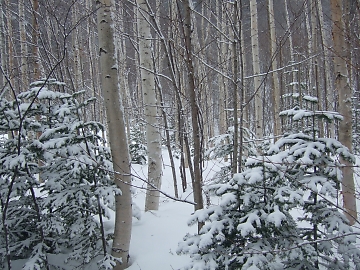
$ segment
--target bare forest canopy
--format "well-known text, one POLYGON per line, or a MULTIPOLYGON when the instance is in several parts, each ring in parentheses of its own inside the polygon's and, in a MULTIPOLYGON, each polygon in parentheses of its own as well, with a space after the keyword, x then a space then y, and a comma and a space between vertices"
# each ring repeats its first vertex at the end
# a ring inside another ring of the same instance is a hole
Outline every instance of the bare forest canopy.
MULTIPOLYGON (((274 131, 275 113, 293 106, 294 101, 288 94, 298 93, 317 97, 319 110, 337 110, 337 92, 335 88, 334 55, 330 1, 284 0, 273 1, 272 14, 269 8, 269 1, 256 0, 257 21, 254 25, 249 1, 241 1, 237 6, 238 10, 234 16, 234 1, 206 1, 193 1, 192 41, 195 70, 195 85, 201 113, 202 132, 205 144, 208 138, 220 133, 225 133, 228 127, 233 125, 232 108, 235 87, 238 97, 238 107, 243 113, 243 124, 255 132, 255 123, 261 122, 262 135, 269 136, 282 133, 274 131), (257 26, 258 61, 254 61, 252 53, 253 28, 257 26), (274 109, 274 88, 278 88, 279 101, 274 109), (259 97, 261 119, 256 119, 258 107, 254 102, 259 97), (233 73, 235 57, 238 61, 237 75, 233 73), (253 65, 259 61, 259 72, 254 72, 253 65), (270 35, 273 26, 276 35, 270 35), (274 75, 278 78, 274 86, 274 75)), ((87 117, 105 122, 99 75, 99 51, 97 37, 95 1, 86 0, 70 1, 55 0, 15 1, 6 0, 1 2, 0 45, 2 74, 0 81, 2 94, 10 94, 9 88, 18 93, 27 89, 30 82, 48 76, 67 83, 63 91, 72 93, 84 89, 88 97, 96 97, 97 101, 92 110, 87 113, 87 117)), ((183 35, 184 11, 177 1, 149 1, 154 71, 163 93, 163 102, 173 128, 177 129, 178 102, 182 102, 183 114, 189 114, 189 98, 186 92, 187 79, 186 52, 183 35), (174 92, 179 91, 178 97, 174 92)), ((114 13, 116 42, 118 51, 119 71, 124 106, 129 122, 143 116, 143 103, 139 65, 136 3, 131 1, 116 1, 116 9, 114 13)), ((346 23, 343 34, 346 42, 340 56, 346 61, 349 81, 353 94, 353 103, 357 105, 359 80, 358 25, 359 1, 340 1, 344 3, 343 16, 346 23)))

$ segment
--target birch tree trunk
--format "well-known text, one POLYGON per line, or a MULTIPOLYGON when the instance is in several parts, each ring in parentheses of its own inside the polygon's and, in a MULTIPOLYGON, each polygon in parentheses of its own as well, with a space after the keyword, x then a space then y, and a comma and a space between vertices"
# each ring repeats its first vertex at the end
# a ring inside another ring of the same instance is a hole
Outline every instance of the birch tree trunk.
MULTIPOLYGON (((307 41, 307 57, 311 57, 313 55, 313 51, 315 48, 313 47, 313 43, 314 37, 313 33, 311 25, 313 22, 311 19, 311 15, 307 1, 305 1, 304 4, 304 9, 305 23, 308 40, 307 41)), ((309 64, 307 70, 305 69, 308 72, 305 72, 305 77, 303 80, 307 82, 307 89, 304 90, 308 93, 304 93, 310 95, 314 96, 314 93, 312 92, 313 82, 313 59, 312 59, 309 64)), ((311 2, 310 4, 310 11, 311 9, 311 2)))
POLYGON ((254 96, 255 104, 255 132, 257 140, 263 138, 263 112, 262 91, 260 90, 261 84, 261 76, 255 76, 260 74, 260 65, 259 50, 258 29, 257 6, 257 0, 250 0, 251 26, 251 35, 252 53, 253 71, 253 75, 255 75, 254 80, 254 84, 255 98, 254 96))
POLYGON ((130 157, 129 159, 128 142, 120 93, 117 66, 117 61, 114 36, 114 32, 112 13, 114 6, 114 0, 101 0, 97 2, 97 19, 100 59, 101 81, 106 112, 107 116, 108 134, 112 157, 115 183, 122 191, 122 195, 116 195, 116 211, 114 235, 112 250, 112 256, 122 259, 122 263, 117 263, 114 269, 119 270, 127 268, 128 264, 132 222, 132 204, 130 188, 131 184, 130 157))
POLYGON ((162 165, 161 156, 161 139, 157 117, 158 119, 156 93, 156 88, 152 60, 152 38, 150 26, 149 9, 146 0, 138 0, 138 20, 139 50, 140 71, 141 77, 141 85, 143 94, 145 118, 146 122, 146 136, 148 155, 148 181, 145 204, 145 211, 158 210, 159 206, 159 200, 160 196, 159 191, 161 187, 162 165))
MULTIPOLYGON (((224 76, 220 75, 218 80, 219 82, 219 97, 218 101, 219 111, 219 122, 218 126, 219 130, 219 134, 225 134, 228 128, 227 106, 226 108, 227 103, 228 89, 228 79, 224 76)), ((222 0, 217 0, 216 7, 217 5, 217 9, 216 13, 220 15, 217 21, 217 26, 226 34, 229 30, 226 24, 225 15, 227 9, 225 5, 222 4, 222 0)), ((225 59, 229 59, 229 45, 221 39, 218 41, 217 60, 219 64, 225 59)), ((228 67, 226 63, 222 68, 222 73, 226 73, 228 67)), ((228 160, 228 156, 225 156, 224 161, 227 162, 228 160)))
POLYGON ((272 95, 273 99, 273 106, 274 136, 275 141, 281 133, 281 123, 279 114, 280 112, 280 86, 278 72, 274 70, 278 69, 277 56, 277 45, 276 41, 275 20, 273 0, 268 0, 268 10, 270 34, 270 40, 271 62, 272 70, 274 71, 272 75, 273 83, 273 91, 272 95))
MULTIPOLYGON (((334 59, 335 81, 335 87, 338 92, 339 104, 339 112, 344 118, 339 125, 339 141, 344 145, 349 148, 350 152, 352 149, 352 106, 351 102, 352 92, 349 84, 349 80, 347 72, 346 59, 348 59, 344 35, 344 22, 342 18, 343 15, 342 6, 343 1, 339 0, 330 0, 333 27, 334 59)), ((345 213, 352 225, 354 224, 357 218, 355 191, 352 167, 350 162, 343 160, 342 161, 346 166, 342 168, 343 175, 342 186, 342 190, 345 213)))
MULTIPOLYGON (((288 3, 289 0, 284 0, 285 9, 286 17, 287 31, 289 43, 290 58, 290 62, 292 65, 295 63, 294 54, 293 36, 292 29, 290 21, 290 16, 289 12, 288 3)), ((293 66, 290 68, 292 69, 291 76, 291 87, 290 89, 291 93, 294 93, 296 89, 295 84, 297 80, 296 77, 295 71, 293 66)))
MULTIPOLYGON (((320 41, 321 49, 323 54, 323 58, 322 62, 324 69, 324 76, 323 80, 324 88, 323 92, 324 102, 324 106, 325 110, 329 110, 331 111, 335 110, 334 95, 334 84, 331 79, 331 63, 329 54, 329 50, 330 46, 326 36, 325 25, 324 19, 323 6, 321 0, 316 0, 317 16, 318 14, 320 41)), ((335 138, 335 128, 334 123, 325 123, 327 128, 327 133, 328 137, 335 138)))

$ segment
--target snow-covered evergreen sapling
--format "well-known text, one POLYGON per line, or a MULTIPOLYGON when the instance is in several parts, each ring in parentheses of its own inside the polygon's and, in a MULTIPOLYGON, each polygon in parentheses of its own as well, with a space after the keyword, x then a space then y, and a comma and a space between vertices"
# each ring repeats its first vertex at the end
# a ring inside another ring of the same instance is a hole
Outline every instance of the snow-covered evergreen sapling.
MULTIPOLYGON (((92 101, 79 102, 78 97, 81 93, 69 94, 51 91, 48 87, 55 87, 61 83, 51 80, 34 82, 30 90, 18 95, 15 106, 10 109, 1 110, 1 117, 3 134, 13 129, 15 140, 20 142, 23 148, 18 147, 16 152, 18 163, 8 158, 10 149, 6 147, 1 148, 4 153, 4 160, 16 167, 16 177, 11 179, 11 167, 2 166, 2 185, 10 189, 9 181, 13 179, 16 193, 8 191, 12 204, 20 204, 24 207, 13 207, 17 211, 22 208, 27 213, 34 213, 32 218, 23 219, 26 215, 18 215, 13 217, 13 222, 19 224, 22 219, 25 227, 20 230, 25 233, 8 243, 11 259, 22 258, 29 258, 24 269, 35 269, 48 265, 47 254, 67 253, 69 258, 77 260, 84 264, 89 262, 98 255, 104 256, 99 267, 110 269, 110 265, 114 265, 114 258, 108 254, 106 249, 108 240, 112 237, 104 229, 102 219, 108 215, 108 205, 113 204, 114 194, 121 192, 113 184, 109 173, 112 167, 109 149, 103 146, 103 139, 98 135, 103 127, 98 123, 91 121, 87 122, 81 121, 81 109, 92 101), (24 205, 23 200, 31 195, 32 201, 24 205), (19 171, 25 171, 27 179, 20 178, 19 171), (19 121, 19 127, 11 128, 19 121), (31 157, 31 159, 19 158, 23 156, 31 157), (39 173, 42 182, 37 181, 39 173)), ((3 136, 5 145, 11 143, 14 139, 3 136)), ((5 197, 1 193, 2 205, 5 197)), ((7 100, 2 100, 3 104, 8 104, 7 100)), ((2 221, 10 222, 8 218, 2 221)), ((7 235, 17 235, 12 232, 7 235)))
POLYGON ((140 123, 133 123, 133 124, 130 129, 130 134, 129 138, 130 138, 129 150, 131 158, 131 162, 134 164, 138 164, 142 165, 146 164, 147 160, 147 149, 145 139, 145 129, 144 124, 140 123))
MULTIPOLYGON (((221 159, 225 159, 233 156, 234 146, 234 127, 232 126, 228 128, 227 133, 218 135, 210 138, 208 142, 209 148, 205 151, 204 155, 206 159, 210 160, 221 159)), ((238 128, 243 132, 242 153, 243 158, 242 163, 244 164, 247 156, 252 156, 256 155, 256 146, 253 140, 249 139, 254 135, 249 130, 244 127, 238 128)), ((214 175, 213 182, 228 182, 231 177, 231 164, 221 167, 221 170, 214 175)))
MULTIPOLYGON (((179 245, 178 253, 190 254, 192 262, 189 268, 194 269, 348 269, 360 267, 360 253, 356 245, 356 237, 336 202, 339 192, 338 188, 342 177, 338 157, 341 156, 349 160, 354 160, 347 148, 334 139, 320 138, 313 127, 310 133, 299 132, 285 136, 276 142, 265 155, 248 158, 244 172, 235 175, 229 183, 212 185, 209 188, 222 198, 220 204, 195 212, 189 223, 206 222, 199 234, 187 235, 179 245)), ((337 114, 297 109, 281 113, 293 117, 294 121, 306 120, 303 117, 311 117, 312 124, 315 117, 332 118, 337 114)))
POLYGON ((33 116, 39 112, 38 106, 28 101, 22 101, 17 98, 9 101, 1 97, 0 102, 0 130, 1 134, 0 155, 0 189, 1 211, 1 235, 0 248, 1 258, 5 258, 8 270, 11 268, 11 260, 19 258, 29 258, 33 265, 47 268, 47 263, 46 254, 48 247, 44 238, 44 228, 38 224, 41 222, 41 210, 39 198, 35 195, 35 189, 38 183, 36 175, 39 171, 37 161, 37 154, 30 150, 31 144, 28 138, 39 126, 33 116))

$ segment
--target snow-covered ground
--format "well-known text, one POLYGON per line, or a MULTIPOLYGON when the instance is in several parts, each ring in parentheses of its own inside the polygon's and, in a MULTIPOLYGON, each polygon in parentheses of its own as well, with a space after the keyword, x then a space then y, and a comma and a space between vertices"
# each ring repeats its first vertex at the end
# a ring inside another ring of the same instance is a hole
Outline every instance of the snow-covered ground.
MULTIPOLYGON (((177 255, 176 251, 178 244, 187 233, 195 233, 197 226, 189 227, 187 222, 194 211, 194 206, 190 203, 175 201, 161 194, 159 211, 144 212, 145 203, 146 183, 140 179, 147 179, 147 166, 133 165, 132 170, 134 175, 133 182, 134 186, 133 191, 133 201, 136 206, 136 213, 141 215, 141 219, 133 218, 133 225, 130 252, 130 256, 131 266, 127 269, 132 270, 164 270, 181 269, 190 262, 190 258, 185 255, 177 255)), ((94 270, 98 269, 96 262, 101 258, 95 258, 93 265, 79 266, 79 262, 70 261, 65 264, 66 255, 49 255, 48 259, 51 265, 55 265, 67 270, 79 269, 94 270)), ((172 197, 174 197, 174 187, 173 180, 168 153, 166 149, 163 149, 163 169, 162 186, 161 190, 172 197)), ((179 195, 179 199, 186 201, 192 202, 193 198, 190 174, 187 175, 187 189, 185 193, 182 192, 181 181, 179 169, 179 160, 175 159, 179 195)), ((203 175, 205 184, 212 179, 215 172, 220 170, 220 163, 206 162, 203 175)), ((110 210, 111 218, 104 221, 106 231, 113 231, 115 213, 110 210)), ((12 270, 22 270, 26 260, 16 260, 12 262, 12 270)))
MULTIPOLYGON (((194 233, 196 230, 196 226, 188 227, 187 222, 194 211, 194 206, 188 203, 175 201, 161 194, 159 211, 144 212, 145 196, 146 190, 134 187, 134 192, 133 201, 139 209, 141 216, 140 220, 133 218, 133 226, 130 253, 131 266, 127 270, 164 270, 181 269, 190 262, 190 258, 185 255, 177 255, 176 251, 178 244, 186 233, 194 233)), ((164 161, 162 184, 162 191, 174 197, 173 177, 171 171, 169 158, 166 150, 164 148, 163 153, 163 163, 164 161)), ((181 199, 189 201, 193 200, 190 175, 187 175, 188 188, 185 193, 182 192, 180 175, 179 174, 179 160, 175 159, 179 194, 181 199)), ((147 166, 133 165, 133 172, 135 176, 133 184, 136 186, 145 188, 146 185, 140 178, 146 179, 147 170, 147 166)), ((211 180, 215 172, 220 170, 220 164, 213 162, 206 162, 205 170, 203 174, 205 183, 211 180)), ((72 263, 64 264, 63 259, 57 255, 57 258, 49 257, 50 261, 67 269, 80 269, 93 270, 97 269, 96 265, 77 268, 72 263)), ((13 264, 13 270, 21 269, 22 261, 15 261, 13 264)), ((106 221, 107 229, 111 230, 113 226, 113 220, 106 221)), ((355 174, 355 184, 359 189, 360 183, 360 177, 355 174)), ((358 157, 356 165, 360 166, 360 160, 358 157)), ((358 208, 360 204, 358 200, 358 208)))
MULTIPOLYGON (((162 198, 159 211, 143 213, 144 205, 145 191, 137 190, 133 201, 142 209, 142 217, 140 221, 134 221, 131 246, 131 257, 132 265, 127 269, 132 270, 150 270, 159 269, 163 270, 181 269, 190 262, 190 257, 183 255, 180 256, 176 254, 176 250, 178 243, 187 232, 194 233, 196 228, 187 226, 187 222, 193 212, 193 206, 189 204, 173 201, 167 198, 162 198)), ((170 164, 167 153, 164 150, 164 164, 165 164, 162 189, 171 195, 174 195, 172 177, 170 167, 165 165, 170 164)), ((214 172, 219 171, 220 164, 212 162, 208 162, 204 174, 205 183, 213 177, 214 172)), ((192 200, 190 180, 190 176, 188 176, 188 189, 186 193, 181 194, 180 176, 178 175, 180 197, 188 200, 192 200)), ((144 177, 147 169, 146 166, 134 166, 135 171, 144 177)), ((360 185, 360 178, 359 174, 360 170, 355 169, 355 185, 359 191, 360 185)), ((360 166, 360 158, 357 158, 356 166, 360 166)), ((175 160, 177 168, 179 167, 177 159, 175 160)), ((360 209, 360 200, 358 200, 358 209, 360 209)))
MULTIPOLYGON (((181 269, 190 262, 189 257, 184 255, 176 255, 177 243, 182 240, 186 233, 194 233, 197 228, 188 226, 187 222, 194 211, 194 206, 190 204, 169 199, 162 195, 160 201, 160 206, 158 211, 153 211, 144 213, 145 191, 140 189, 135 189, 134 201, 141 210, 142 218, 139 220, 134 219, 130 252, 132 265, 127 269, 132 270, 164 270, 181 269)), ((162 191, 174 197, 173 179, 168 155, 166 149, 163 152, 163 163, 164 161, 162 184, 162 191)), ((180 174, 177 175, 179 198, 189 201, 193 200, 190 175, 187 176, 188 188, 186 192, 182 193, 180 174)), ((208 162, 203 175, 205 183, 211 179, 215 171, 219 170, 219 164, 208 162)), ((141 177, 146 177, 147 167, 145 166, 134 165, 133 170, 141 177)), ((175 159, 177 173, 179 170, 179 161, 175 159)), ((135 180, 136 184, 146 185, 139 180, 135 180)))

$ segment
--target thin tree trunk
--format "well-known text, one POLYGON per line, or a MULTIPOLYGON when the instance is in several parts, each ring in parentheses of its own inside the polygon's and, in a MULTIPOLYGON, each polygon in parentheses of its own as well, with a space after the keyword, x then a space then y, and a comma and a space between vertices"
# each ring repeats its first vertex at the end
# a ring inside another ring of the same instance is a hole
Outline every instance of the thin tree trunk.
POLYGON ((272 95, 273 99, 273 110, 274 132, 274 140, 276 141, 278 136, 281 134, 281 125, 279 113, 280 113, 280 86, 278 72, 274 70, 278 69, 277 56, 277 48, 275 22, 275 18, 273 0, 268 0, 268 13, 269 19, 270 37, 271 61, 272 70, 274 71, 272 75, 273 83, 273 91, 272 95))
MULTIPOLYGON (((244 32, 242 7, 240 7, 239 30, 241 40, 239 43, 240 46, 239 51, 239 68, 240 66, 239 83, 238 87, 240 90, 240 117, 239 121, 240 125, 239 130, 240 130, 239 139, 239 143, 238 166, 238 172, 241 172, 245 153, 244 148, 244 131, 246 127, 246 123, 245 119, 247 118, 245 107, 245 94, 246 94, 244 81, 245 71, 245 65, 244 42, 242 37, 244 32)), ((240 4, 242 3, 240 0, 240 4)))
POLYGON ((172 171, 173 179, 174 192, 175 198, 179 198, 177 179, 173 154, 172 151, 170 134, 167 116, 164 106, 165 105, 163 100, 162 87, 157 79, 157 83, 159 90, 159 95, 160 103, 163 119, 165 132, 166 140, 166 144, 169 156, 170 162, 170 166, 172 171))
POLYGON ((32 4, 33 4, 32 10, 33 14, 32 19, 33 20, 32 25, 33 30, 32 35, 32 42, 33 50, 32 52, 34 60, 33 69, 33 80, 37 80, 41 78, 41 73, 40 56, 38 43, 39 37, 39 26, 38 22, 39 4, 38 0, 33 0, 32 4))
MULTIPOLYGON (((312 20, 310 19, 311 15, 309 9, 308 2, 304 0, 304 12, 306 29, 308 41, 307 44, 307 57, 309 57, 313 55, 313 49, 315 49, 313 46, 313 41, 314 37, 311 25, 312 24, 312 20)), ((307 88, 306 90, 308 95, 314 96, 314 93, 312 92, 313 84, 313 58, 307 68, 307 75, 305 72, 305 77, 304 79, 307 83, 307 88)), ((311 9, 311 2, 310 4, 310 11, 311 9)))
MULTIPOLYGON (((311 29, 312 33, 311 32, 312 39, 311 37, 312 45, 311 43, 312 51, 311 49, 312 56, 316 54, 318 54, 318 35, 319 31, 318 27, 317 8, 316 1, 311 1, 310 4, 311 25, 311 29)), ((323 101, 325 98, 323 91, 321 91, 320 86, 319 78, 318 57, 314 57, 311 65, 313 66, 313 82, 314 82, 312 87, 315 89, 314 94, 318 99, 317 108, 317 110, 322 111, 323 109, 323 101)), ((323 121, 319 121, 319 135, 320 137, 324 137, 325 130, 324 127, 324 123, 323 121)))
POLYGON ((152 57, 152 37, 149 22, 149 11, 146 0, 138 0, 138 25, 139 47, 140 72, 141 74, 141 85, 143 94, 145 118, 146 120, 146 136, 148 155, 148 182, 145 205, 145 211, 158 210, 160 197, 159 190, 161 186, 162 165, 161 156, 161 138, 157 120, 158 116, 157 111, 156 90, 155 81, 153 70, 152 57))
MULTIPOLYGON (((190 166, 189 168, 188 158, 190 159, 190 150, 188 143, 185 124, 184 119, 182 103, 182 99, 183 93, 181 93, 180 81, 182 77, 178 76, 178 82, 176 75, 176 61, 173 56, 171 50, 171 43, 166 43, 164 36, 158 23, 154 16, 151 16, 151 19, 153 26, 160 37, 160 41, 165 55, 165 59, 169 70, 173 88, 175 92, 177 113, 178 137, 181 158, 180 171, 182 182, 182 188, 184 193, 187 187, 186 178, 186 172, 185 168, 188 167, 192 176, 194 175, 192 167, 191 160, 190 161, 190 166)), ((169 133, 166 126, 165 126, 167 139, 168 143, 167 143, 173 175, 174 183, 175 195, 178 194, 177 187, 177 183, 175 169, 171 152, 172 152, 169 144, 170 142, 168 137, 169 133)), ((171 0, 170 4, 169 13, 170 18, 175 19, 175 8, 176 2, 175 0, 171 0)), ((171 40, 175 40, 174 39, 173 33, 170 26, 168 34, 171 40)), ((160 92, 160 96, 162 96, 162 91, 161 86, 159 80, 157 80, 159 87, 160 92)), ((163 114, 165 125, 167 124, 166 115, 163 109, 163 114)), ((162 100, 162 97, 159 98, 162 100)))
MULTIPOLYGON (((7 52, 8 56, 7 71, 9 79, 9 83, 14 87, 15 87, 14 80, 14 73, 13 75, 14 69, 14 59, 13 38, 13 33, 12 16, 11 11, 10 4, 9 0, 5 0, 6 13, 7 23, 7 34, 8 38, 7 39, 8 43, 7 52)), ((13 98, 15 98, 14 93, 9 93, 10 96, 11 94, 13 98)))
MULTIPOLYGON (((260 74, 259 42, 258 37, 259 37, 258 33, 258 29, 257 0, 250 0, 251 25, 251 34, 252 54, 253 70, 253 74, 256 75, 260 74)), ((254 76, 254 86, 255 98, 254 96, 255 104, 255 129, 256 139, 261 139, 263 136, 263 91, 260 90, 261 86, 261 76, 254 76)))
MULTIPOLYGON (((194 173, 194 177, 192 180, 194 196, 195 206, 195 210, 203 209, 202 184, 202 154, 201 143, 202 135, 200 129, 200 116, 198 100, 197 91, 195 84, 195 71, 193 63, 193 47, 191 38, 192 34, 192 23, 191 16, 192 12, 191 7, 191 0, 184 0, 183 5, 185 14, 184 23, 185 21, 184 30, 185 39, 186 61, 188 81, 188 87, 187 92, 189 96, 191 109, 191 114, 193 137, 193 144, 194 156, 193 161, 194 173)), ((198 230, 200 230, 203 224, 199 223, 198 226, 198 230)))
MULTIPOLYGON (((290 16, 288 6, 288 1, 290 0, 284 0, 284 3, 285 7, 287 31, 289 43, 290 59, 290 64, 294 64, 295 63, 294 54, 293 37, 292 28, 291 30, 290 16)), ((291 85, 290 92, 293 93, 294 93, 297 88, 295 86, 296 81, 297 83, 296 75, 294 70, 294 66, 292 66, 291 69, 292 69, 291 76, 291 85)))
MULTIPOLYGON (((348 58, 344 36, 344 22, 342 18, 343 14, 342 9, 342 0, 330 0, 331 7, 331 11, 333 26, 334 58, 335 78, 335 87, 339 95, 339 113, 343 116, 343 120, 339 124, 339 141, 351 150, 352 150, 352 110, 351 101, 352 93, 349 85, 346 62, 348 58)), ((343 175, 342 186, 342 190, 345 212, 346 215, 353 226, 357 218, 355 192, 353 174, 351 163, 345 160, 341 160, 346 166, 342 168, 343 175)))
POLYGON ((239 14, 239 9, 238 4, 239 4, 237 0, 234 1, 233 20, 233 37, 232 46, 233 68, 233 111, 234 125, 233 146, 232 169, 232 173, 234 174, 238 172, 238 164, 239 132, 238 109, 238 93, 239 89, 238 86, 239 82, 238 75, 239 71, 238 54, 239 32, 238 30, 239 14))
POLYGON ((112 256, 122 259, 122 264, 118 263, 113 269, 120 270, 128 268, 129 251, 132 223, 132 217, 131 178, 130 161, 124 116, 120 93, 117 66, 117 56, 115 46, 113 21, 112 16, 114 5, 114 0, 101 0, 97 2, 97 19, 100 59, 101 80, 107 117, 109 140, 112 155, 115 183, 122 190, 122 195, 116 195, 116 211, 114 235, 112 250, 112 256))
POLYGON ((21 69, 21 87, 25 89, 28 85, 28 51, 27 47, 26 28, 26 18, 25 13, 24 0, 19 0, 19 22, 20 38, 21 66, 20 71, 21 69))
MULTIPOLYGON (((127 53, 126 42, 124 38, 121 38, 121 33, 125 33, 125 26, 124 20, 119 20, 118 24, 119 30, 115 32, 118 46, 118 53, 119 59, 118 63, 119 68, 118 72, 122 93, 123 98, 123 102, 125 109, 125 116, 126 128, 127 134, 130 134, 130 128, 131 116, 133 115, 132 111, 131 100, 129 90, 129 85, 126 67, 127 67, 126 63, 127 53)), ((120 2, 117 6, 118 10, 117 11, 118 16, 124 17, 125 13, 125 6, 120 6, 120 2)))
MULTIPOLYGON (((6 52, 6 38, 4 25, 3 6, 3 1, 0 1, 0 44, 1 62, 2 70, 7 71, 6 64, 7 66, 6 60, 6 56, 5 58, 6 52)), ((1 80, 0 82, 2 87, 1 88, 6 84, 6 80, 5 76, 1 71, 1 80)))
MULTIPOLYGON (((321 48, 323 52, 324 79, 324 88, 325 106, 325 110, 335 110, 334 99, 333 87, 333 83, 330 78, 331 72, 331 63, 329 54, 329 50, 330 46, 326 37, 324 18, 323 8, 321 0, 316 0, 319 25, 319 33, 321 36, 321 48)), ((329 136, 333 138, 335 137, 335 129, 333 124, 330 124, 329 132, 330 132, 329 136)))
MULTIPOLYGON (((73 31, 72 41, 73 61, 74 86, 73 92, 79 91, 82 84, 81 63, 80 51, 81 43, 80 45, 81 36, 79 36, 80 32, 78 27, 76 27, 73 31)), ((73 7, 72 16, 72 21, 74 25, 76 25, 78 20, 79 13, 78 12, 78 5, 75 3, 73 7)))
MULTIPOLYGON (((93 49, 93 33, 91 25, 92 21, 93 18, 89 17, 87 21, 87 26, 86 30, 87 34, 87 40, 89 55, 89 62, 90 88, 94 97, 98 97, 99 93, 98 92, 98 84, 99 86, 98 77, 98 65, 95 63, 98 63, 98 58, 96 54, 95 53, 95 49, 93 49)), ((92 119, 102 122, 103 120, 101 117, 100 106, 99 105, 100 99, 98 102, 94 102, 93 105, 92 119)), ((86 10, 90 10, 91 5, 90 0, 86 0, 85 4, 86 10)))

